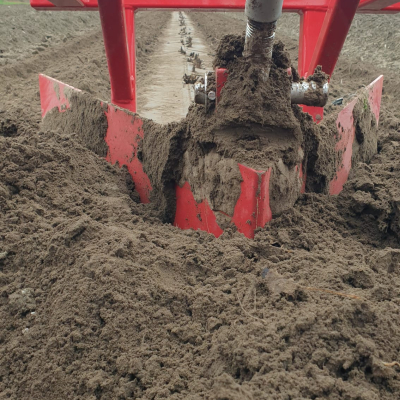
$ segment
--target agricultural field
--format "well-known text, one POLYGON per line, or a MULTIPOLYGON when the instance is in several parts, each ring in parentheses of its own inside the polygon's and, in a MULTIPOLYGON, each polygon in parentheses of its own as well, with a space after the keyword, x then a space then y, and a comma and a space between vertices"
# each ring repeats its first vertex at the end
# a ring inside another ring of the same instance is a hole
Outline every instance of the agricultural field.
MULTIPOLYGON (((340 112, 333 100, 348 98, 383 73, 384 85, 379 119, 377 151, 370 161, 354 164, 344 190, 336 196, 308 191, 249 239, 228 225, 219 238, 200 230, 181 230, 173 225, 162 200, 142 204, 126 169, 109 163, 87 146, 79 127, 71 134, 62 124, 42 125, 38 73, 46 74, 108 102, 110 98, 110 83, 98 12, 39 12, 13 1, 0 1, 0 399, 25 400, 167 399, 270 400, 399 400, 400 394, 400 15, 356 15, 331 81, 326 120, 340 112)), ((136 15, 138 115, 148 118, 166 138, 174 132, 188 132, 191 125, 198 129, 206 118, 203 108, 192 104, 193 90, 181 80, 187 69, 187 55, 180 54, 182 18, 191 34, 191 48, 201 59, 197 71, 210 71, 224 35, 244 35, 245 21, 243 14, 148 11, 136 15)), ((285 13, 278 22, 277 39, 283 43, 293 67, 297 67, 299 16, 285 13)), ((254 107, 250 96, 235 97, 230 124, 254 107)), ((158 167, 164 156, 157 148, 157 136, 148 172, 161 177, 158 167)), ((274 120, 288 124, 284 112, 274 120)), ((153 188, 167 191, 167 181, 153 188)))

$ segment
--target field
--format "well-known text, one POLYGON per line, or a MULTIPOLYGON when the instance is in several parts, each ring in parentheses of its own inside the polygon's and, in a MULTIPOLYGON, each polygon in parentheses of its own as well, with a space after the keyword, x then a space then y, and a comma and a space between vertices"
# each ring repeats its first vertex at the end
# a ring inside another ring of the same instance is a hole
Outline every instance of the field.
MULTIPOLYGON (((57 126, 50 130, 41 125, 38 73, 44 73, 105 100, 110 100, 110 85, 98 13, 36 12, 26 5, 4 5, 0 6, 0 399, 26 400, 79 399, 139 399, 298 400, 303 399, 390 400, 400 397, 400 15, 357 15, 333 75, 327 116, 338 112, 332 100, 350 95, 383 73, 385 77, 379 126, 378 151, 370 163, 356 164, 342 193, 337 196, 306 192, 289 210, 277 216, 251 240, 229 228, 218 238, 201 231, 181 230, 165 222, 155 204, 140 204, 126 170, 113 166, 87 148, 78 133, 70 135, 57 126)), ((139 114, 164 124, 185 118, 191 95, 181 81, 186 63, 180 56, 177 12, 139 12, 136 27, 139 114)), ((200 51, 204 69, 210 69, 220 39, 227 34, 243 34, 245 23, 241 13, 184 13, 193 35, 193 48, 200 51)), ((295 67, 297 62, 298 16, 286 14, 279 20, 277 36, 285 45, 295 67)))

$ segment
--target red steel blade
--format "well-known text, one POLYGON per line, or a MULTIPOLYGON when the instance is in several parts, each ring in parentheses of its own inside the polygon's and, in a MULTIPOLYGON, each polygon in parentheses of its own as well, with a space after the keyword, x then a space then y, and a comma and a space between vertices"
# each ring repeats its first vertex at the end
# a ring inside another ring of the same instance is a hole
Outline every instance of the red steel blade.
MULTIPOLYGON (((150 202, 150 192, 152 188, 150 181, 147 175, 144 171, 141 163, 137 156, 139 142, 143 139, 142 120, 138 115, 109 103, 96 99, 105 110, 105 114, 107 117, 108 127, 105 139, 108 146, 108 151, 106 160, 113 164, 118 162, 120 167, 126 166, 135 184, 135 188, 139 195, 141 202, 146 203, 150 202)), ((74 93, 78 95, 84 93, 73 87, 45 75, 40 74, 39 80, 42 115, 43 119, 49 111, 56 110, 60 112, 65 112, 71 108, 70 96, 74 93)))

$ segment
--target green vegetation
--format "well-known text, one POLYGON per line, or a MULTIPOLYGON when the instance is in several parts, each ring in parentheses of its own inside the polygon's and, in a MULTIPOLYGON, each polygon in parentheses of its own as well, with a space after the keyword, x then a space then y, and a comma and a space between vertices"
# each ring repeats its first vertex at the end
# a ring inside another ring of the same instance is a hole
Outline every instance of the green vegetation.
POLYGON ((29 0, 18 0, 14 1, 10 0, 0 0, 0 5, 25 5, 29 4, 29 0))
POLYGON ((368 102, 366 98, 364 98, 364 110, 365 112, 368 108, 368 102))

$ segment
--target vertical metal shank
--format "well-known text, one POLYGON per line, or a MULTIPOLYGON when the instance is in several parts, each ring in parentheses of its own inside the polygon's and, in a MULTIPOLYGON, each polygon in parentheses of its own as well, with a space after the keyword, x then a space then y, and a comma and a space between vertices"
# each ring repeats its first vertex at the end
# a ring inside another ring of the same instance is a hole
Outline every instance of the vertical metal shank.
POLYGON ((246 30, 245 46, 243 56, 250 59, 253 64, 259 64, 259 67, 262 72, 263 79, 266 81, 269 76, 270 67, 277 20, 281 15, 282 11, 283 0, 247 0, 245 6, 245 13, 248 19, 246 30))
POLYGON ((135 112, 135 100, 132 88, 128 50, 124 10, 122 0, 98 0, 98 4, 106 52, 110 78, 111 88, 112 102, 119 106, 135 112))
POLYGON ((274 22, 278 20, 282 14, 283 0, 246 0, 245 7, 245 14, 247 18, 253 21, 263 23, 274 22))

